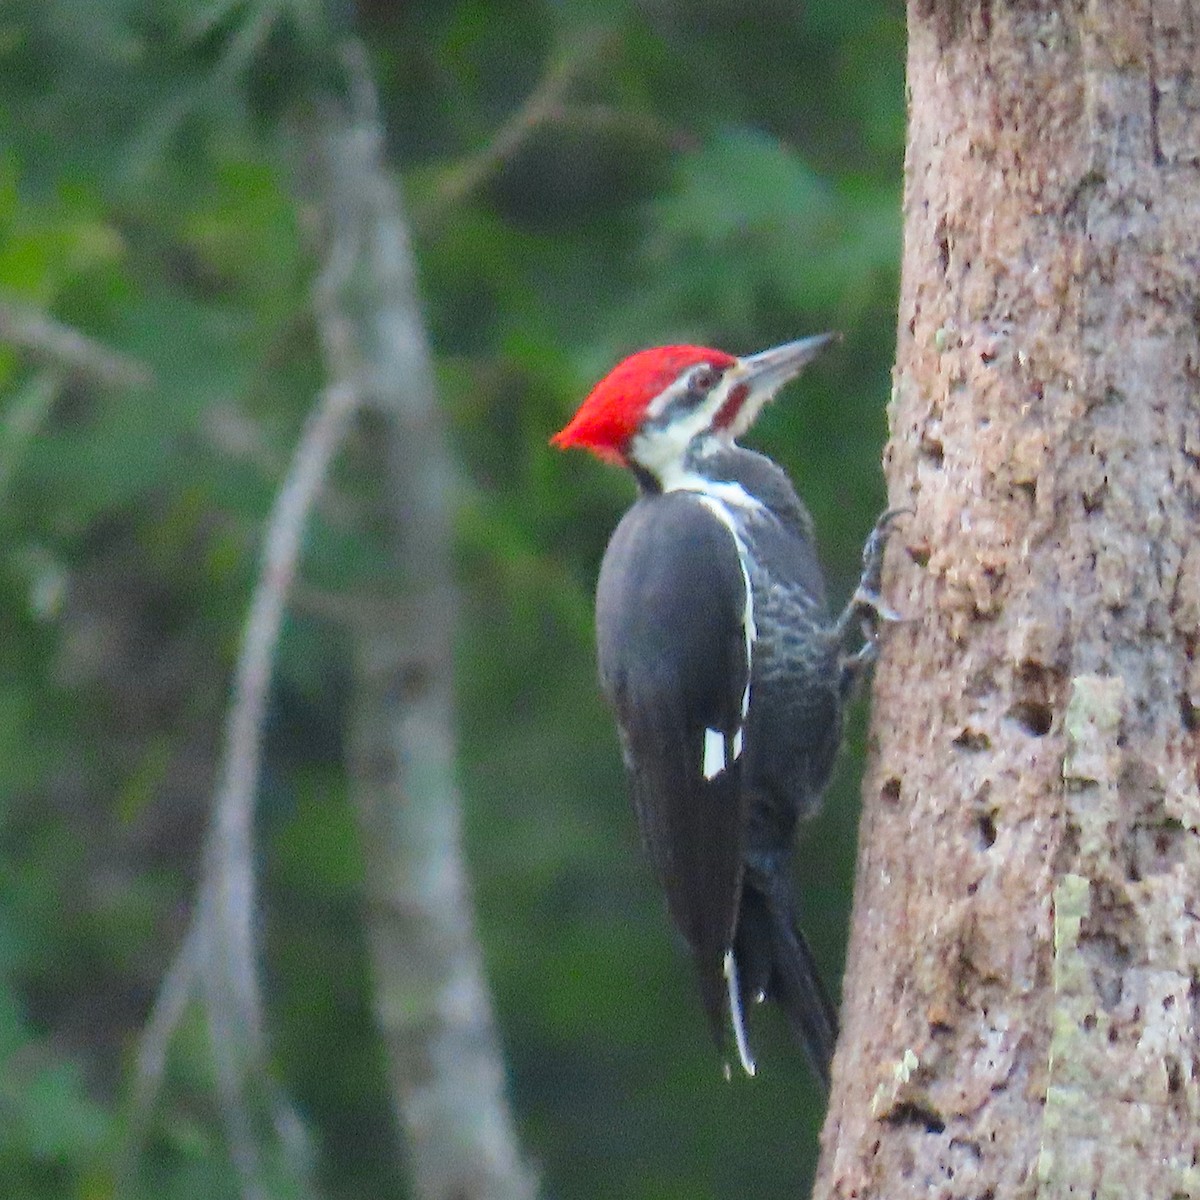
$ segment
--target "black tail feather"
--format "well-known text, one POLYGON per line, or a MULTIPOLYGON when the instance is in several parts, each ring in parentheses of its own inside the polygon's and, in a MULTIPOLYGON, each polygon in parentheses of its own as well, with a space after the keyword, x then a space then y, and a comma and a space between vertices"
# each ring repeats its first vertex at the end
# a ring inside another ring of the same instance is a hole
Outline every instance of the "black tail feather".
POLYGON ((744 887, 735 947, 744 1007, 761 999, 772 999, 783 1009, 796 1038, 806 1054, 824 1089, 828 1094, 832 1059, 838 1034, 837 1014, 820 978, 813 954, 796 922, 790 886, 785 876, 763 877, 756 874, 744 887))

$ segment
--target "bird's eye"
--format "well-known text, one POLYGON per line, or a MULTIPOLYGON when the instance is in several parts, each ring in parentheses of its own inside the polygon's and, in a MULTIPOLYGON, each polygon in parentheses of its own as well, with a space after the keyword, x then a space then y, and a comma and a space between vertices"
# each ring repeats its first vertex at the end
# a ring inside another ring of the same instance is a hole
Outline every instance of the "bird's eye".
POLYGON ((690 381, 691 388, 699 392, 708 392, 715 386, 720 377, 720 373, 711 366, 705 365, 697 369, 693 374, 690 381))

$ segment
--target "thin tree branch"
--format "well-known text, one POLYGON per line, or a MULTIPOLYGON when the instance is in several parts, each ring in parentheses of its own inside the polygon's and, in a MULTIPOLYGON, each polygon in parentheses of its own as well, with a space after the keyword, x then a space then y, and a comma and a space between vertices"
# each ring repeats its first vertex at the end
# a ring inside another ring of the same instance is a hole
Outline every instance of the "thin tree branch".
MULTIPOLYGON (((296 574, 309 517, 358 400, 356 389, 344 383, 327 387, 312 411, 275 504, 265 536, 262 568, 243 634, 232 704, 228 714, 225 751, 206 855, 202 909, 207 908, 205 968, 202 977, 211 1036, 235 1148, 243 1142, 240 1171, 244 1179, 253 1178, 256 1157, 245 1095, 252 1076, 265 1070, 265 1043, 254 931, 253 811, 262 761, 262 738, 273 666, 288 595, 296 574)), ((275 1110, 272 1118, 281 1137, 288 1115, 275 1110)))
POLYGON ((533 132, 547 122, 562 119, 565 113, 564 103, 567 95, 582 73, 595 59, 610 39, 606 31, 594 31, 567 53, 551 68, 517 111, 500 127, 486 146, 460 163, 444 177, 437 192, 437 212, 443 212, 472 195, 524 146, 533 132))
POLYGON ((247 1197, 261 1196, 261 1157, 254 1134, 256 1123, 248 1092, 256 1086, 266 1098, 276 1135, 294 1173, 303 1173, 296 1152, 296 1121, 265 1076, 265 1041, 254 929, 253 811, 262 758, 262 735, 275 657, 287 599, 294 580, 309 517, 358 400, 358 393, 346 382, 325 389, 310 415, 270 515, 264 537, 262 566, 243 633, 198 898, 186 936, 166 976, 139 1047, 131 1123, 131 1143, 123 1161, 132 1171, 151 1108, 161 1088, 169 1045, 191 1000, 201 999, 208 1019, 218 1086, 231 1140, 231 1151, 247 1197))
POLYGON ((153 384, 153 375, 149 368, 136 360, 109 348, 92 338, 46 314, 8 300, 0 300, 0 340, 35 357, 50 366, 88 377, 104 385, 122 387, 145 387, 153 384))
POLYGON ((193 920, 189 925, 182 944, 166 972, 138 1045, 130 1108, 130 1128, 122 1148, 117 1170, 118 1193, 127 1189, 132 1183, 152 1110, 165 1077, 170 1044, 192 999, 201 956, 201 926, 193 920))

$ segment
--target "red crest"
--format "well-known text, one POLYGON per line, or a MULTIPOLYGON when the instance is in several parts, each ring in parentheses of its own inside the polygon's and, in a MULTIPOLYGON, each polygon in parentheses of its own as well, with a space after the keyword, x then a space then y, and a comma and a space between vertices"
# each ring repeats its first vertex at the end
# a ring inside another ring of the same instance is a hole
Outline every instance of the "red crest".
POLYGON ((643 350, 622 361, 596 385, 568 424, 550 440, 558 448, 583 447, 609 462, 624 464, 626 447, 639 426, 651 401, 671 384, 688 368, 705 362, 721 370, 732 366, 737 359, 719 350, 689 345, 674 345, 643 350))

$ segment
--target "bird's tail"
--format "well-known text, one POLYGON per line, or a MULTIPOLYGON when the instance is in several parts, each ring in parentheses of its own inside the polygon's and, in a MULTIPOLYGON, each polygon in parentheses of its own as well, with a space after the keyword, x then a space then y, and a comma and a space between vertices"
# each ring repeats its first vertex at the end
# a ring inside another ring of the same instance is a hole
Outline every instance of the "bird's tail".
POLYGON ((831 1064, 838 1033, 836 1012, 820 979, 815 959, 796 921, 791 885, 783 871, 759 872, 749 870, 745 881, 734 950, 742 1008, 769 998, 779 1004, 825 1091, 829 1090, 831 1064))

